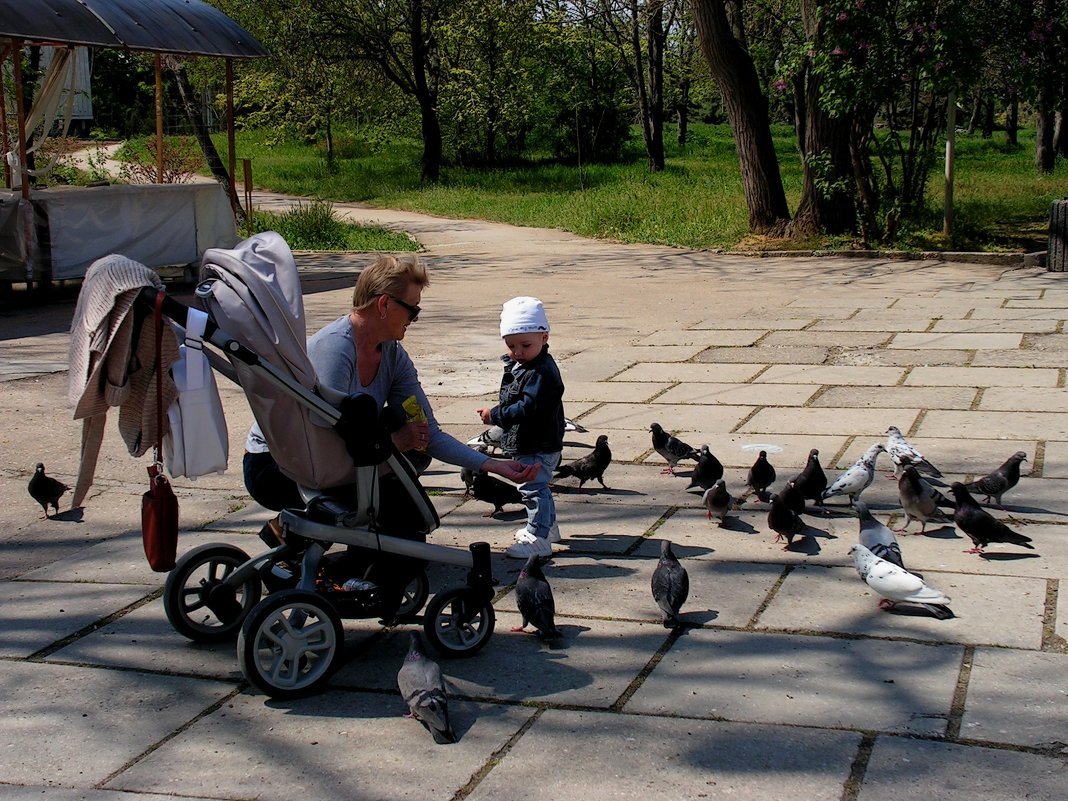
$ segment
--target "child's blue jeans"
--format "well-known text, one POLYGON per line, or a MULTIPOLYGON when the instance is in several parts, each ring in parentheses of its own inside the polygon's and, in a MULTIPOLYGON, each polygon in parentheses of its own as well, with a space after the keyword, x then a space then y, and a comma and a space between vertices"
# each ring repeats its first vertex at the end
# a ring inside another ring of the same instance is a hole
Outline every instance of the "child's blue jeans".
POLYGON ((527 510, 527 530, 536 537, 548 538, 550 528, 556 523, 556 513, 555 504, 549 484, 554 470, 560 464, 561 452, 556 453, 518 454, 512 457, 517 461, 526 465, 539 464, 541 469, 533 480, 517 485, 527 510))

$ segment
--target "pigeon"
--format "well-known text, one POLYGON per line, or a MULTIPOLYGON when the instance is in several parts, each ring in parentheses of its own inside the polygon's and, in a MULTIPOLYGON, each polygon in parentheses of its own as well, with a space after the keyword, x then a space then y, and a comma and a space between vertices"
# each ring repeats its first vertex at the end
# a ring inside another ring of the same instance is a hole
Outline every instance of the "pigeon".
POLYGON ((702 446, 699 452, 697 464, 692 472, 690 484, 685 488, 688 490, 698 486, 703 492, 713 486, 724 475, 724 467, 718 459, 710 450, 708 444, 702 446))
POLYGON ((719 527, 723 526, 726 520, 727 515, 734 505, 734 500, 727 490, 724 481, 721 477, 712 486, 705 490, 702 500, 707 512, 707 518, 710 522, 714 517, 719 519, 719 527))
POLYGON ((665 539, 661 543, 661 556, 651 578, 651 589, 653 598, 661 610, 664 628, 672 628, 682 625, 678 613, 688 596, 689 588, 689 581, 687 572, 674 555, 671 542, 665 539))
POLYGON ((36 463, 35 471, 28 484, 28 492, 42 507, 44 511, 44 520, 49 518, 48 507, 50 503, 58 514, 58 502, 63 494, 70 489, 67 485, 45 474, 43 463, 36 463))
POLYGON ((854 507, 859 519, 859 539, 860 543, 878 557, 904 569, 904 565, 901 551, 893 531, 872 516, 864 500, 859 499, 855 502, 854 507))
POLYGON ((920 472, 934 477, 941 478, 943 474, 916 449, 905 440, 897 426, 890 426, 887 431, 886 451, 895 465, 894 478, 899 478, 901 470, 908 465, 912 465, 920 472))
MULTIPOLYGON (((478 448, 480 446, 486 447, 489 450, 498 450, 505 430, 500 426, 492 425, 475 437, 466 442, 467 445, 478 448)), ((587 429, 569 418, 565 418, 565 432, 587 433, 587 429)))
POLYGON ((1002 495, 1017 484, 1020 478, 1020 463, 1027 460, 1026 453, 1021 450, 1014 454, 1003 464, 991 473, 966 485, 965 488, 971 493, 984 495, 986 503, 990 503, 992 499, 998 508, 1002 508, 1002 495))
POLYGON ((885 559, 878 557, 862 544, 856 544, 850 547, 849 553, 860 576, 872 590, 884 598, 878 605, 883 609, 890 609, 897 603, 902 602, 918 604, 929 611, 938 619, 947 619, 954 616, 947 604, 952 600, 940 591, 928 585, 919 577, 885 559))
POLYGON ((801 472, 793 480, 805 500, 812 500, 821 506, 823 503, 822 493, 827 487, 827 477, 819 461, 819 449, 812 448, 809 453, 806 465, 801 472))
POLYGON ((759 500, 767 502, 768 498, 767 490, 776 479, 776 471, 767 459, 767 454, 766 450, 760 450, 757 459, 750 468, 748 472, 746 482, 749 490, 744 497, 748 497, 751 492, 755 492, 759 500))
POLYGON ((674 474, 674 470, 679 461, 683 459, 691 459, 699 462, 699 452, 692 447, 665 431, 659 424, 654 422, 649 426, 652 433, 652 443, 654 450, 669 463, 661 472, 674 474))
POLYGON ((980 507, 962 483, 954 482, 950 488, 955 498, 957 506, 953 519, 956 525, 972 540, 974 547, 965 553, 983 554, 985 547, 991 543, 1000 542, 1014 544, 1033 550, 1032 539, 1014 531, 980 507))
POLYGON ((797 487, 795 480, 789 480, 779 493, 781 501, 796 514, 800 515, 804 513, 806 508, 805 498, 797 487))
POLYGON ((543 639, 555 638, 563 635, 554 624, 555 604, 551 588, 545 577, 541 567, 543 558, 533 553, 527 560, 519 575, 515 589, 517 605, 521 616, 521 625, 512 629, 513 632, 525 631, 528 622, 534 626, 537 635, 543 639))
POLYGON ((523 499, 517 487, 487 474, 464 468, 461 472, 461 476, 467 488, 466 494, 472 496, 477 499, 493 505, 494 509, 484 514, 485 517, 492 517, 501 512, 506 504, 523 504, 523 499))
POLYGON ((842 474, 823 492, 821 498, 825 500, 836 495, 848 495, 851 506, 855 500, 874 481, 875 465, 879 454, 886 451, 886 447, 881 443, 876 443, 869 448, 855 463, 842 474))
POLYGON ((608 444, 608 436, 598 435, 593 451, 565 465, 560 465, 555 472, 555 477, 561 478, 574 476, 579 479, 579 489, 588 480, 597 480, 603 488, 608 489, 603 480, 603 473, 612 461, 612 454, 608 444))
POLYGON ((397 682, 401 695, 410 710, 405 716, 417 719, 432 735, 436 744, 455 743, 457 738, 449 722, 445 684, 439 665, 427 656, 423 648, 420 632, 411 631, 409 649, 397 676, 397 682))
POLYGON ((939 509, 939 505, 952 505, 943 495, 920 476, 915 467, 909 465, 904 468, 898 482, 900 503, 906 515, 905 524, 898 531, 904 532, 913 519, 921 521, 921 534, 925 533, 926 523, 931 520, 948 523, 952 521, 939 509))
POLYGON ((768 514, 768 525, 776 534, 776 542, 780 542, 785 538, 786 544, 782 550, 788 550, 792 545, 794 537, 805 532, 806 527, 801 519, 786 503, 779 494, 773 494, 770 498, 771 507, 768 514))

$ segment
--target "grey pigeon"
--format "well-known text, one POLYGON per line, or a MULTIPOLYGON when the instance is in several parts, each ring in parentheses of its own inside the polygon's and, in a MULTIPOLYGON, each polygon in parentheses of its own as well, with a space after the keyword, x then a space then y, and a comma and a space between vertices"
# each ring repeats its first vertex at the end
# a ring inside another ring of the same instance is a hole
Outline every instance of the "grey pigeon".
POLYGON ((579 478, 579 489, 588 480, 597 480, 606 490, 607 487, 603 480, 603 474, 612 461, 612 454, 608 444, 608 437, 602 434, 598 436, 593 451, 565 465, 560 465, 555 472, 555 478, 574 477, 579 478))
POLYGON ((893 531, 875 518, 870 512, 864 500, 857 499, 854 505, 859 521, 859 542, 875 555, 904 569, 903 559, 900 548, 893 531))
POLYGON ((862 544, 855 544, 850 548, 849 553, 860 576, 871 589, 884 599, 878 604, 881 609, 890 609, 897 603, 901 602, 917 604, 931 612, 937 619, 947 619, 954 616, 947 604, 952 600, 940 591, 928 585, 919 577, 899 566, 877 556, 862 544))
POLYGON ((407 716, 417 719, 432 735, 436 744, 455 743, 457 739, 449 721, 447 696, 443 677, 438 664, 428 657, 423 648, 419 631, 411 631, 409 649, 397 676, 397 682, 401 695, 409 709, 407 716))
POLYGON ((547 639, 562 636, 554 622, 555 604, 551 588, 541 568, 543 557, 533 553, 527 560, 518 577, 515 590, 517 604, 521 617, 521 625, 511 630, 515 632, 524 631, 528 623, 534 626, 537 635, 543 639, 547 639))
POLYGON ((828 484, 826 475, 819 461, 819 449, 812 448, 809 453, 806 465, 801 472, 793 480, 804 499, 813 501, 820 505, 824 504, 822 495, 828 484))
POLYGON ((700 449, 697 463, 692 472, 690 484, 685 488, 688 490, 698 486, 702 491, 711 488, 724 475, 724 466, 710 450, 706 443, 700 449))
POLYGON ((834 481, 821 495, 824 500, 837 495, 847 495, 851 505, 872 482, 874 478, 876 462, 879 454, 887 451, 883 443, 876 443, 869 448, 857 461, 834 481))
POLYGON ((770 498, 770 507, 767 520, 769 528, 776 532, 776 542, 780 542, 785 539, 786 543, 782 550, 787 550, 792 546, 794 537, 805 532, 806 526, 801 519, 786 503, 779 494, 772 494, 770 498))
POLYGON ((699 460, 699 454, 697 450, 664 430, 659 424, 654 422, 649 426, 652 433, 652 445, 655 451, 668 462, 667 467, 660 472, 674 474, 675 467, 681 459, 699 460))
POLYGON ((493 510, 484 514, 487 518, 500 513, 506 504, 523 504, 523 499, 517 487, 487 474, 465 468, 461 472, 461 476, 467 488, 467 493, 477 499, 493 505, 493 510))
POLYGON ((751 492, 755 492, 759 499, 766 502, 768 498, 767 490, 776 480, 776 469, 768 462, 766 450, 760 450, 757 459, 750 468, 747 475, 746 483, 749 491, 745 497, 751 492))
POLYGON ((912 465, 920 472, 934 477, 941 478, 943 474, 932 464, 915 448, 906 441, 901 432, 896 426, 890 426, 887 430, 887 437, 886 450, 895 466, 894 478, 899 478, 901 470, 906 466, 912 465))
MULTIPOLYGON (((500 444, 504 433, 504 429, 496 425, 492 425, 475 437, 467 441, 467 445, 474 447, 484 446, 488 451, 499 449, 500 444)), ((588 433, 586 428, 570 419, 565 417, 565 432, 588 433)))
POLYGON ((992 499, 998 508, 1002 508, 1002 495, 1019 482, 1021 462, 1027 460, 1026 453, 1022 451, 1018 451, 996 470, 983 477, 964 486, 968 491, 977 495, 984 495, 986 503, 990 503, 992 499))
POLYGON ((778 493, 782 502, 796 514, 800 515, 804 513, 806 508, 805 498, 797 487, 795 480, 789 480, 784 486, 782 490, 778 493))
POLYGON ((972 541, 974 547, 965 552, 983 554, 985 547, 991 543, 1001 542, 1018 545, 1033 550, 1030 538, 1016 532, 981 508, 962 483, 954 482, 950 488, 955 498, 957 506, 954 516, 954 522, 972 541))
POLYGON ((728 513, 734 505, 734 500, 726 488, 725 481, 721 478, 705 491, 702 498, 703 504, 707 511, 707 518, 710 522, 714 518, 718 518, 720 528, 724 525, 728 513))
POLYGON ((28 491, 35 501, 41 505, 44 511, 44 519, 49 519, 48 506, 52 505, 56 513, 60 512, 57 504, 61 497, 70 487, 46 474, 43 463, 37 463, 33 474, 28 483, 28 491))
POLYGON ((913 519, 921 522, 921 534, 925 533, 926 523, 931 520, 948 523, 952 520, 939 509, 939 505, 951 505, 945 497, 919 475, 915 467, 909 465, 904 468, 898 481, 899 499, 906 516, 905 524, 899 531, 905 531, 913 519))
POLYGON ((671 542, 665 539, 661 544, 661 556, 651 578, 652 597, 662 611, 662 621, 665 628, 672 628, 680 625, 679 611, 687 599, 689 590, 689 581, 687 572, 674 555, 671 542))

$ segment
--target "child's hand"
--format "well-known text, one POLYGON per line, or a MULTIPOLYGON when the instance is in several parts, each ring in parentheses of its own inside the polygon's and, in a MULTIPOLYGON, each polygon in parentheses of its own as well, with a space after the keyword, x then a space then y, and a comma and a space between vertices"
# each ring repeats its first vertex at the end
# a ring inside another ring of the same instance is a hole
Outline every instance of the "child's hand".
POLYGON ((480 417, 482 422, 488 425, 492 423, 491 416, 491 409, 485 408, 477 410, 477 412, 480 417))

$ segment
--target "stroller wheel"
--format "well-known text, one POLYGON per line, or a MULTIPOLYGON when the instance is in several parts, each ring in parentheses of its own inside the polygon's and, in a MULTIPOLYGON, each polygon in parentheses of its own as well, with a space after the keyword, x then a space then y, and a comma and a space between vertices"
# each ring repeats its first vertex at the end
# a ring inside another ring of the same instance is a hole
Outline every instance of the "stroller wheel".
POLYGON ((330 602, 314 592, 291 589, 270 594, 252 610, 242 625, 237 647, 239 664, 246 679, 271 698, 285 699, 312 693, 330 677, 339 660, 344 644, 341 617, 330 602))
POLYGON ((226 544, 213 543, 200 546, 184 554, 167 576, 163 597, 166 614, 173 628, 179 633, 196 642, 219 642, 234 638, 247 614, 260 599, 262 590, 259 577, 254 575, 235 586, 226 581, 235 569, 250 559, 242 549, 226 544))
POLYGON ((429 581, 425 571, 421 571, 409 583, 404 590, 400 606, 396 610, 395 617, 400 620, 407 619, 417 614, 423 607, 428 599, 430 590, 429 581))
POLYGON ((438 594, 429 605, 424 616, 424 630, 427 638, 440 655, 447 658, 473 655, 486 645, 492 635, 495 624, 495 615, 490 598, 465 587, 449 589, 438 594))

